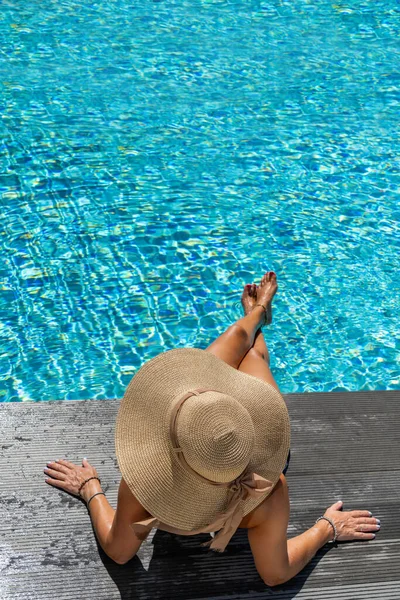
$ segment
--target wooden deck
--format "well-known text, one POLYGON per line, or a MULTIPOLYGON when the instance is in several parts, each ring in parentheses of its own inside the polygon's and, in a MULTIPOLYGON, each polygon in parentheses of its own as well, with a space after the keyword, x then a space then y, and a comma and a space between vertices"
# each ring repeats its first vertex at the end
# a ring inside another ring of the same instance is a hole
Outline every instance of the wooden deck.
POLYGON ((254 567, 244 531, 237 532, 224 555, 210 553, 199 545, 207 536, 179 537, 158 531, 142 548, 139 556, 121 567, 107 558, 96 542, 87 510, 80 500, 45 484, 43 470, 47 461, 63 458, 79 463, 84 455, 98 470, 110 503, 115 506, 119 476, 114 451, 114 426, 119 402, 115 400, 0 404, 1 455, 0 502, 0 600, 115 600, 196 599, 253 600, 272 597, 277 600, 372 600, 400 599, 400 391, 380 392, 298 394, 286 396, 292 423, 292 459, 288 474, 292 512, 288 535, 294 536, 312 525, 330 504, 339 499, 343 500, 347 509, 366 508, 381 520, 382 528, 375 541, 324 547, 309 565, 293 580, 277 588, 268 588, 260 580, 254 567))

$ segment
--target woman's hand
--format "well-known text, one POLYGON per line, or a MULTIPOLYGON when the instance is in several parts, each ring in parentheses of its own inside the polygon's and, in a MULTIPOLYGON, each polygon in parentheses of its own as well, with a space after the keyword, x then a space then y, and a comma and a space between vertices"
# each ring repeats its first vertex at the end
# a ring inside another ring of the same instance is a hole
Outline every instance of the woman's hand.
MULTIPOLYGON (((337 531, 337 541, 370 540, 375 538, 375 532, 380 531, 380 521, 372 516, 371 512, 363 510, 357 510, 345 512, 342 510, 343 506, 343 501, 338 501, 325 511, 324 516, 329 517, 335 524, 337 531)), ((332 540, 333 538, 333 530, 332 532, 332 540)))
MULTIPOLYGON (((83 482, 90 477, 98 477, 96 469, 90 465, 85 457, 82 461, 82 467, 76 465, 65 460, 59 460, 47 463, 47 467, 43 472, 50 477, 45 480, 49 484, 72 494, 79 496, 78 490, 83 482)), ((92 480, 84 485, 81 491, 82 496, 85 500, 88 490, 93 488, 93 484, 101 485, 97 480, 92 480)))

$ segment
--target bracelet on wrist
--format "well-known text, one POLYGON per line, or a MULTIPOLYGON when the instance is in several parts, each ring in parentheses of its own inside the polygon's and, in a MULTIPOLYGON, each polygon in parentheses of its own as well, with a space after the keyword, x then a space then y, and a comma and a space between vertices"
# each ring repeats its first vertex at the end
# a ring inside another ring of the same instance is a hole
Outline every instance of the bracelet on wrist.
POLYGON ((78 495, 81 497, 82 497, 81 492, 82 489, 87 482, 94 479, 98 480, 101 486, 101 480, 97 477, 94 476, 87 479, 83 482, 82 483, 78 491, 78 495))
POLYGON ((91 501, 95 496, 100 495, 104 495, 105 497, 105 493, 103 492, 98 492, 96 493, 90 497, 88 501, 87 502, 87 508, 89 508, 89 505, 91 501))
POLYGON ((334 536, 333 540, 330 540, 326 543, 335 543, 337 539, 337 530, 333 520, 328 517, 324 516, 320 516, 315 522, 315 524, 322 520, 326 520, 332 527, 334 532, 334 536))

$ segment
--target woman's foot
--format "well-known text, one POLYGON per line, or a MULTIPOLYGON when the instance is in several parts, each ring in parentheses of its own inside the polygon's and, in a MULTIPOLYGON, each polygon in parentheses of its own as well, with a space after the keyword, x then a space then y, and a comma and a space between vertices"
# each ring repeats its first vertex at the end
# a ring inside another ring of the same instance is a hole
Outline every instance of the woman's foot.
POLYGON ((247 315, 252 311, 257 302, 257 288, 256 284, 246 284, 242 293, 241 302, 244 310, 244 314, 247 315))
POLYGON ((277 283, 276 274, 273 272, 267 272, 262 278, 259 286, 257 286, 257 299, 256 304, 261 304, 266 307, 265 322, 266 326, 272 323, 272 300, 277 291, 278 287, 277 283))

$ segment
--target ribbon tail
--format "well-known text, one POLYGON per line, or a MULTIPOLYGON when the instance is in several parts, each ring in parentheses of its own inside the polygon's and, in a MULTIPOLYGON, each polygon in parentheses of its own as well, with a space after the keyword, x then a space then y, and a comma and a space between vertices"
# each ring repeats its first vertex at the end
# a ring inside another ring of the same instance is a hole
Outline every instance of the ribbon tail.
POLYGON ((209 541, 205 542, 204 541, 201 545, 201 547, 210 547, 213 541, 213 539, 212 537, 209 541))
POLYGON ((201 545, 209 547, 212 550, 216 552, 223 552, 236 531, 242 519, 242 512, 239 506, 240 505, 236 505, 234 512, 226 522, 221 530, 217 533, 213 539, 201 545))
POLYGON ((221 535, 222 531, 221 531, 208 541, 201 544, 202 547, 207 547, 215 552, 220 553, 224 552, 226 547, 234 533, 234 532, 227 536, 226 534, 221 535))
POLYGON ((226 545, 225 543, 223 547, 221 546, 216 547, 214 546, 216 545, 212 546, 213 542, 214 544, 215 538, 207 542, 202 543, 201 546, 203 547, 207 547, 215 552, 219 553, 223 553, 225 550, 226 545))
POLYGON ((230 506, 226 512, 219 517, 223 523, 222 529, 217 533, 213 539, 201 545, 217 552, 223 552, 239 526, 243 516, 240 502, 246 499, 246 496, 257 497, 272 489, 273 485, 272 482, 254 473, 253 472, 247 480, 238 481, 239 489, 239 493, 232 497, 230 502, 230 506))

